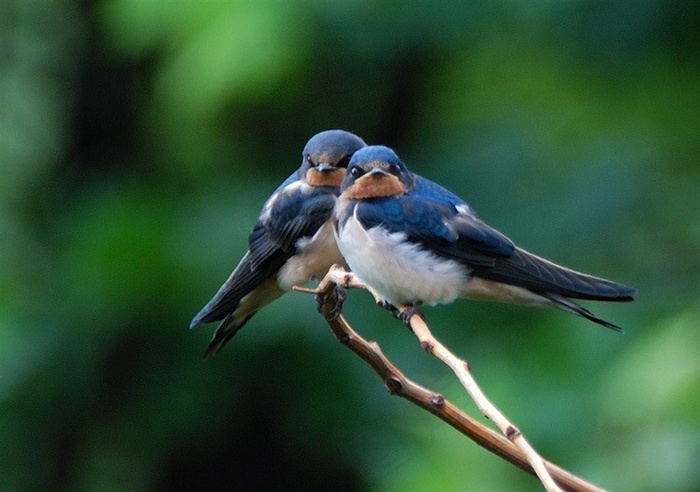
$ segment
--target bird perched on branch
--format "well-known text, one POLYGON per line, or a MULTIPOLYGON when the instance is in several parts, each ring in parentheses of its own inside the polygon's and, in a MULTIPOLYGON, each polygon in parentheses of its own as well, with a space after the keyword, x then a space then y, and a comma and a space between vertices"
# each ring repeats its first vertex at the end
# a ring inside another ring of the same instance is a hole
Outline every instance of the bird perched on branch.
POLYGON ((190 328, 206 323, 222 320, 204 354, 206 358, 219 351, 257 311, 279 297, 286 291, 315 277, 321 278, 333 263, 343 263, 335 242, 332 229, 332 214, 338 192, 351 156, 366 144, 358 136, 342 130, 329 130, 317 134, 310 139, 303 150, 301 167, 281 184, 265 203, 258 220, 248 238, 249 248, 233 272, 210 301, 192 320, 190 328))
POLYGON ((354 273, 393 306, 405 312, 403 318, 406 322, 421 304, 449 303, 459 297, 511 302, 540 306, 554 306, 576 314, 609 328, 620 330, 617 326, 598 317, 570 299, 609 301, 632 301, 635 289, 563 267, 516 247, 510 239, 481 221, 467 203, 446 189, 409 171, 393 150, 383 146, 367 146, 355 153, 350 162, 336 208, 336 237, 340 251, 354 273))

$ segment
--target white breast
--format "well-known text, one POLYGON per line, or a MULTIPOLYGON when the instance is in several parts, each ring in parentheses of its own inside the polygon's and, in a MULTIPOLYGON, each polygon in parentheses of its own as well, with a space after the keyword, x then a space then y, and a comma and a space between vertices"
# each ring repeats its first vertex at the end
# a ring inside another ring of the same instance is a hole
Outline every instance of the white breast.
POLYGON ((458 262, 440 257, 416 245, 405 242, 405 235, 401 233, 390 234, 380 226, 365 230, 353 214, 344 224, 337 237, 339 248, 352 271, 388 301, 397 307, 421 301, 427 304, 447 303, 452 301, 461 294, 469 281, 468 270, 458 262))
POLYGON ((280 270, 277 277, 278 285, 285 291, 290 290, 292 286, 303 284, 313 278, 322 278, 333 264, 344 264, 343 259, 338 249, 333 233, 333 227, 330 219, 320 228, 312 238, 300 239, 297 243, 298 253, 288 260, 280 270))

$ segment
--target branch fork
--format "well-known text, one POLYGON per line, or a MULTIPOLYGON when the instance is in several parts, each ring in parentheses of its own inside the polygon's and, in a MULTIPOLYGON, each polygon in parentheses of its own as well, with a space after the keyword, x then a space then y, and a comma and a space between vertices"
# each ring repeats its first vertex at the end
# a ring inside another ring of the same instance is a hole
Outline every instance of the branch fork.
POLYGON ((294 286, 294 290, 316 295, 319 311, 329 325, 336 338, 367 362, 382 379, 388 392, 406 399, 435 415, 483 447, 516 466, 538 477, 548 492, 558 492, 564 490, 579 492, 605 492, 603 489, 591 484, 562 468, 541 458, 516 426, 511 423, 486 397, 473 377, 468 363, 452 354, 442 343, 433 336, 420 312, 414 308, 399 310, 398 315, 417 337, 423 350, 437 358, 450 367, 483 415, 497 426, 503 435, 497 433, 471 417, 448 400, 441 394, 422 387, 404 376, 383 353, 378 343, 364 340, 347 322, 342 315, 342 305, 348 288, 364 289, 370 292, 381 307, 390 308, 382 298, 352 273, 334 264, 315 289, 294 286))

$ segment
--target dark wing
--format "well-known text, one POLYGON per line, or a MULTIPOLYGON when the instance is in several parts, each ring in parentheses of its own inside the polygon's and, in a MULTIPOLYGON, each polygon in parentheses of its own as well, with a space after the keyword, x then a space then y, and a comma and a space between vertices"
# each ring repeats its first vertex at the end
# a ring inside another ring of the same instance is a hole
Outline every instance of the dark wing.
POLYGON ((192 321, 190 326, 194 327, 200 324, 223 319, 237 308, 242 298, 260 286, 277 272, 297 251, 297 242, 304 237, 312 237, 330 216, 334 207, 335 195, 327 189, 315 188, 304 185, 290 185, 279 189, 270 199, 264 208, 261 218, 256 224, 248 239, 249 249, 237 267, 216 294, 192 321))
POLYGON ((506 236, 485 224, 465 202, 447 190, 423 178, 418 178, 413 193, 392 199, 384 199, 380 207, 369 201, 366 206, 358 205, 358 216, 366 227, 381 225, 390 231, 404 233, 410 241, 418 243, 435 254, 458 261, 472 270, 474 275, 491 280, 525 288, 561 304, 560 297, 613 301, 632 301, 635 290, 626 286, 571 270, 538 257, 516 247, 506 236))
POLYGON ((497 258, 511 256, 516 248, 507 237, 483 223, 465 202, 447 190, 432 182, 420 177, 416 177, 416 185, 411 193, 397 197, 366 200, 357 204, 356 215, 365 228, 381 226, 393 233, 404 233, 408 240, 419 244, 438 255, 458 260, 469 266, 494 267, 497 258))
MULTIPOLYGON (((257 251, 257 263, 252 263, 250 250, 245 254, 236 268, 214 296, 191 321, 190 328, 206 323, 222 320, 228 315, 234 312, 242 298, 260 286, 280 269, 291 255, 280 249, 273 247, 273 243, 268 239, 261 237, 256 239, 256 243, 260 244, 264 251, 257 251)), ((267 236, 259 222, 250 236, 267 236)))
POLYGON ((265 223, 261 223, 261 229, 253 231, 249 237, 249 248, 254 269, 265 263, 270 255, 274 255, 278 251, 285 252, 287 259, 297 252, 297 243, 300 239, 313 236, 319 229, 331 216, 336 200, 335 195, 326 188, 308 187, 301 189, 296 189, 291 193, 287 193, 275 202, 265 223))
POLYGON ((636 292, 633 288, 611 281, 572 270, 559 265, 517 248, 511 256, 497 259, 495 265, 491 268, 475 268, 475 274, 481 277, 526 288, 558 303, 561 296, 580 299, 607 301, 632 301, 636 292))
POLYGON ((607 280, 572 270, 539 257, 513 246, 510 240, 484 223, 471 213, 460 210, 445 221, 447 225, 458 237, 447 246, 433 243, 432 247, 440 254, 459 260, 473 270, 474 275, 494 281, 525 288, 557 302, 555 298, 560 296, 582 299, 609 301, 631 301, 635 292, 632 288, 607 280), (474 248, 484 252, 493 252, 490 264, 470 262, 470 253, 464 254, 474 248), (503 238, 511 247, 504 247, 497 242, 498 238, 503 238))
POLYGON ((561 296, 582 299, 609 301, 631 301, 636 291, 632 288, 604 279, 581 273, 553 263, 514 246, 508 238, 484 223, 469 209, 465 209, 463 205, 455 206, 456 213, 448 216, 445 220, 446 227, 458 237, 448 237, 449 243, 434 242, 429 245, 439 254, 458 259, 474 271, 474 275, 491 280, 528 289, 561 304, 558 300, 561 296), (472 249, 492 254, 490 263, 476 263, 470 260, 472 249))

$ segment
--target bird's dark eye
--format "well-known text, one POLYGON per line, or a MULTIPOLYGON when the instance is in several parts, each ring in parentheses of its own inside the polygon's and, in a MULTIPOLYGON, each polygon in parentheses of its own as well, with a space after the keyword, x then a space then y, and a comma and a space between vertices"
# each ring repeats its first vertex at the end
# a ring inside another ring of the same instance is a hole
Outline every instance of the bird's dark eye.
POLYGON ((307 163, 311 166, 315 166, 315 164, 312 159, 310 155, 307 155, 306 158, 307 163))
POLYGON ((345 168, 349 167, 348 166, 349 160, 349 156, 345 156, 338 160, 336 167, 345 168))
POLYGON ((350 173, 352 176, 352 177, 356 178, 360 177, 363 173, 362 169, 358 168, 360 167, 355 166, 350 169, 350 173))
POLYGON ((398 175, 397 176, 400 174, 400 168, 398 164, 394 163, 390 163, 389 166, 389 172, 394 175, 398 175))

